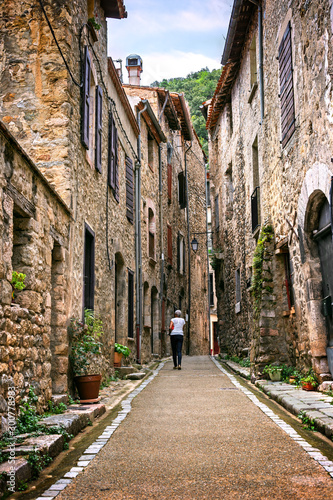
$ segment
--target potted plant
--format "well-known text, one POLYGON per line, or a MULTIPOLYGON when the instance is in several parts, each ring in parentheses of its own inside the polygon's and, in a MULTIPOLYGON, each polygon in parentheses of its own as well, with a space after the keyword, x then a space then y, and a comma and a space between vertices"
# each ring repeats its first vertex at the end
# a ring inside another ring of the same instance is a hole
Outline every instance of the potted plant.
POLYGON ((14 302, 15 298, 15 290, 19 290, 19 291, 23 290, 26 286, 24 282, 26 277, 26 274, 14 271, 13 270, 11 283, 12 287, 12 302, 14 302))
POLYGON ((123 355, 126 359, 128 357, 131 351, 130 350, 128 347, 118 343, 115 343, 114 348, 114 367, 120 367, 122 359, 123 355))
POLYGON ((98 396, 101 378, 101 374, 94 374, 94 370, 89 366, 93 363, 97 361, 101 354, 100 348, 102 344, 99 339, 103 332, 103 325, 101 320, 95 315, 94 311, 85 308, 84 318, 83 322, 73 318, 70 325, 69 330, 71 341, 71 347, 70 360, 74 376, 74 380, 76 384, 81 402, 91 402, 98 401, 98 396))
POLYGON ((315 390, 318 386, 319 382, 316 375, 313 371, 314 370, 310 369, 306 376, 305 376, 300 380, 302 387, 302 389, 307 391, 311 391, 315 390))
POLYGON ((269 364, 271 365, 266 365, 263 371, 263 374, 268 374, 270 378, 271 381, 280 381, 281 379, 281 375, 283 368, 278 365, 269 364))

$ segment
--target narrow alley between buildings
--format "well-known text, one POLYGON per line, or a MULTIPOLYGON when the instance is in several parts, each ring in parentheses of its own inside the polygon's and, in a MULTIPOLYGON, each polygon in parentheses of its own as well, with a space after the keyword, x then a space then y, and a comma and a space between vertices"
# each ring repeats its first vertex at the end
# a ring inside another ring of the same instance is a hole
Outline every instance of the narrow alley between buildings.
POLYGON ((27 498, 47 499, 56 496, 58 500, 109 499, 139 500, 154 499, 281 499, 319 500, 332 498, 332 480, 313 454, 306 452, 310 447, 298 433, 285 421, 289 419, 278 410, 270 410, 271 400, 263 401, 263 396, 258 392, 257 396, 223 368, 219 362, 207 356, 185 357, 182 371, 173 371, 171 361, 162 362, 152 375, 123 400, 122 409, 94 443, 87 442, 87 448, 77 463, 72 463, 72 469, 60 478, 52 471, 54 482, 47 491, 40 491, 38 497, 27 495, 27 498))

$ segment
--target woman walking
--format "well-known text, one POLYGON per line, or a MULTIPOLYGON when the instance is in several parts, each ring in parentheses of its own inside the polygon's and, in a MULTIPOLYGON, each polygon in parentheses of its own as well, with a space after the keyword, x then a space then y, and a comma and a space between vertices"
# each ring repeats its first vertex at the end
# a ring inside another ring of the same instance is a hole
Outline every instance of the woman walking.
POLYGON ((181 316, 181 311, 176 309, 175 314, 175 318, 171 319, 170 326, 170 334, 172 351, 173 355, 174 369, 181 370, 182 350, 183 340, 184 336, 183 332, 183 328, 185 324, 185 320, 181 316), (176 362, 178 357, 178 363, 176 362))

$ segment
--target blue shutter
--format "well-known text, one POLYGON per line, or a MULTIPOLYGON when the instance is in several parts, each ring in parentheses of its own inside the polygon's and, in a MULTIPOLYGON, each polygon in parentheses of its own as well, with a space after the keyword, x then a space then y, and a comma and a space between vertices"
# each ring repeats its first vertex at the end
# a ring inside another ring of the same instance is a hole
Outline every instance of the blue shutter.
POLYGON ((86 149, 89 149, 89 126, 90 104, 90 89, 91 67, 91 63, 89 53, 87 46, 85 46, 84 58, 83 69, 83 80, 82 95, 81 128, 81 139, 82 143, 86 149))
POLYGON ((97 85, 96 90, 96 115, 95 138, 95 143, 96 147, 95 152, 95 167, 101 174, 102 170, 102 110, 103 110, 102 106, 102 102, 103 96, 101 87, 97 85))

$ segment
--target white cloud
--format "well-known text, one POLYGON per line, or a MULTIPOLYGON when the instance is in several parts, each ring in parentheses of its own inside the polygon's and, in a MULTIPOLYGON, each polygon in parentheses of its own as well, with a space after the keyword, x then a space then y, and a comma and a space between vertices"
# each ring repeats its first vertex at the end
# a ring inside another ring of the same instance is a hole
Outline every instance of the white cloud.
MULTIPOLYGON (((207 67, 211 70, 220 68, 220 63, 215 59, 199 54, 177 51, 173 51, 168 53, 158 53, 158 52, 142 55, 143 63, 143 71, 141 75, 141 85, 149 85, 156 80, 160 81, 165 78, 186 77, 189 73, 200 70, 203 68, 207 67)), ((126 68, 123 68, 124 74, 124 83, 128 81, 126 68)))

